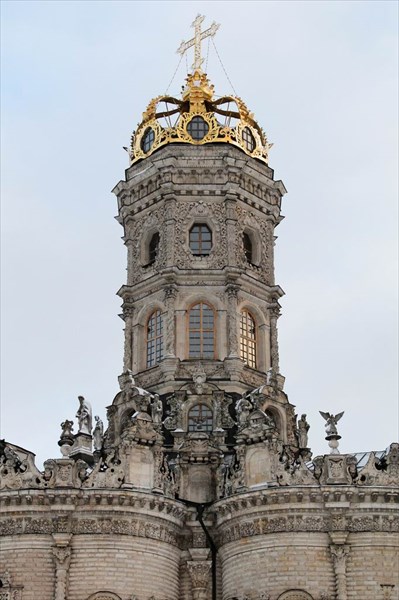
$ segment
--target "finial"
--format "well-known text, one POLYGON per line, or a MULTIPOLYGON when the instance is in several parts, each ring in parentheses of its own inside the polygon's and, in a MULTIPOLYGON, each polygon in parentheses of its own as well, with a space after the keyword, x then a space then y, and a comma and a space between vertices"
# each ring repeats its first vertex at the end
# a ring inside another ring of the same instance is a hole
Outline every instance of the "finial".
POLYGON ((183 56, 186 51, 191 47, 194 46, 194 62, 192 66, 194 71, 201 70, 201 66, 204 60, 201 56, 201 41, 209 37, 213 37, 216 33, 220 25, 213 22, 209 28, 202 32, 201 31, 201 25, 205 17, 199 14, 198 14, 191 26, 194 27, 195 31, 194 37, 190 40, 186 42, 182 41, 181 45, 176 51, 183 56))
POLYGON ((327 435, 325 439, 329 442, 329 445, 331 449, 330 454, 339 454, 338 446, 339 444, 339 440, 342 437, 338 434, 337 427, 337 423, 341 418, 344 414, 344 411, 334 416, 334 415, 320 411, 319 412, 326 422, 325 429, 327 435))

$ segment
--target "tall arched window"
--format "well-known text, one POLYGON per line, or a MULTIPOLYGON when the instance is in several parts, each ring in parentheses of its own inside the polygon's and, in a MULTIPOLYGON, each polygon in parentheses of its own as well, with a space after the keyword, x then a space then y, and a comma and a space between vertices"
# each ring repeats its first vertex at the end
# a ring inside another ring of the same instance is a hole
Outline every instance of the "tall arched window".
POLYGON ((212 432, 213 426, 213 415, 211 410, 204 404, 195 404, 190 410, 188 414, 188 431, 190 432, 195 431, 208 433, 212 432))
POLYGON ((147 322, 147 359, 146 364, 147 368, 155 366, 163 357, 163 322, 161 312, 160 310, 155 310, 150 316, 147 322))
POLYGON ((149 265, 153 263, 154 263, 158 253, 160 236, 159 237, 159 232, 155 232, 152 236, 149 243, 148 250, 148 263, 149 265))
POLYGON ((252 242, 250 237, 248 233, 243 233, 243 240, 244 252, 246 259, 248 263, 252 264, 253 260, 253 255, 252 242))
POLYGON ((214 358, 215 346, 215 336, 214 311, 212 307, 204 303, 198 303, 189 310, 189 324, 188 328, 189 338, 189 358, 214 358))
POLYGON ((250 312, 245 309, 241 312, 240 327, 240 353, 241 357, 248 366, 252 368, 256 368, 256 330, 255 321, 250 312))

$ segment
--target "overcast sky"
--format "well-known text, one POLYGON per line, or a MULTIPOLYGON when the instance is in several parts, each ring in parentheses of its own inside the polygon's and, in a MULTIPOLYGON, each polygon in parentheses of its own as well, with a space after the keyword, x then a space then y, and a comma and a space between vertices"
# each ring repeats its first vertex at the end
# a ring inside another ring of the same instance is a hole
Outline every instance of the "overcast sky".
MULTIPOLYGON (((124 175, 130 136, 151 98, 165 92, 178 64, 177 46, 192 36, 190 25, 198 13, 207 15, 204 24, 221 23, 214 42, 234 89, 246 102, 274 145, 270 154, 270 165, 289 190, 283 201, 284 220, 277 229, 276 280, 285 291, 279 325, 280 363, 290 401, 308 415, 310 443, 315 455, 328 451, 320 410, 346 413, 340 422, 341 452, 382 450, 398 438, 397 382, 397 68, 397 3, 389 1, 172 2, 86 1, 2 1, 2 438, 36 452, 39 467, 46 458, 58 457, 59 422, 74 417, 82 393, 105 422, 105 409, 118 391, 117 377, 122 371, 123 337, 119 298, 114 294, 125 281, 126 256, 121 228, 114 219, 117 203, 110 190, 124 175)), ((212 45, 204 44, 208 73, 219 95, 233 91, 212 45)), ((177 96, 187 72, 184 58, 169 91, 177 96)))

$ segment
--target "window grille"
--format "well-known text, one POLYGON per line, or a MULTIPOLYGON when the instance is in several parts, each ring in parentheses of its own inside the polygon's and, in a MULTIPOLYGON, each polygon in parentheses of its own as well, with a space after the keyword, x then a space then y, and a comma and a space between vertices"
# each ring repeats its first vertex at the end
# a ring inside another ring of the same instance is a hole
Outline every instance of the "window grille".
POLYGON ((192 253, 196 256, 204 256, 209 255, 212 247, 212 235, 211 231, 207 225, 199 223, 194 225, 190 230, 189 235, 189 246, 192 253))
POLYGON ((214 324, 214 312, 211 306, 204 303, 199 303, 191 308, 189 312, 189 358, 214 358, 215 333, 214 324))
POLYGON ((256 332, 255 321, 252 316, 246 309, 241 312, 240 327, 240 355, 244 362, 251 368, 256 368, 256 332))
POLYGON ((159 363, 163 356, 163 319, 160 310, 155 310, 150 316, 147 322, 147 360, 146 364, 148 368, 152 367, 159 363))
POLYGON ((212 412, 206 405, 202 404, 197 404, 191 408, 188 414, 188 431, 195 431, 208 433, 212 432, 213 426, 213 416, 212 412))

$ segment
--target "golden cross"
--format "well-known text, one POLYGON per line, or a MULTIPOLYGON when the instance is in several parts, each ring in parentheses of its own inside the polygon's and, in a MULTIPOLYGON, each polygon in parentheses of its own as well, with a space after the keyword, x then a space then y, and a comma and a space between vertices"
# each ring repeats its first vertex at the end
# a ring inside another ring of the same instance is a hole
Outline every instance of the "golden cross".
POLYGON ((216 33, 220 25, 213 22, 211 26, 205 31, 201 32, 201 24, 205 17, 201 15, 197 15, 191 26, 195 28, 195 34, 193 38, 187 42, 182 41, 180 46, 176 52, 182 55, 186 52, 186 50, 194 45, 194 62, 192 66, 194 70, 200 69, 204 59, 201 56, 201 41, 208 37, 213 37, 216 33))

